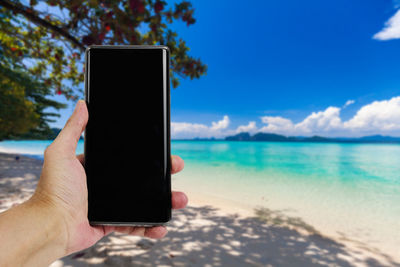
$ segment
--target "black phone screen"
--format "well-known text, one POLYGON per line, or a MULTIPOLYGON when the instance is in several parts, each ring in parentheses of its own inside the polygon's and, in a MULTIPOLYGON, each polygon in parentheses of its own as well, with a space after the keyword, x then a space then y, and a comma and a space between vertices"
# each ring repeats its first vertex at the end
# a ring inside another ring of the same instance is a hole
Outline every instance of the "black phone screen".
POLYGON ((88 196, 88 219, 93 224, 155 224, 169 221, 171 214, 170 155, 169 114, 169 53, 167 47, 115 47, 111 46, 107 47, 96 46, 88 49, 86 53, 86 67, 85 92, 89 115, 89 119, 85 132, 85 168, 87 176, 88 196))

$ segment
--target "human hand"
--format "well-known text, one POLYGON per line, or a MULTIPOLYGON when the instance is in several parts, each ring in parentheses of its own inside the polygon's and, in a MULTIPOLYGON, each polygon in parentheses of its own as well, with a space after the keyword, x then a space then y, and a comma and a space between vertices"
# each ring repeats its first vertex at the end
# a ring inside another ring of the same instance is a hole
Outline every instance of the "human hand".
MULTIPOLYGON (((54 141, 46 150, 44 156, 44 163, 42 173, 35 193, 31 200, 36 204, 44 206, 53 211, 54 216, 58 216, 62 218, 65 234, 63 237, 65 244, 65 255, 87 248, 91 246, 104 236, 114 231, 126 234, 144 236, 152 238, 161 238, 168 232, 164 226, 158 226, 149 228, 139 227, 93 226, 90 225, 87 217, 88 206, 87 193, 86 176, 83 166, 83 155, 75 155, 77 143, 88 121, 88 113, 86 105, 84 101, 80 100, 77 104, 74 112, 58 136, 54 141)), ((175 209, 184 208, 188 201, 186 195, 181 192, 172 192, 172 207, 175 209)), ((177 173, 183 169, 184 163, 182 159, 177 156, 173 156, 171 160, 172 164, 172 173, 177 173)), ((136 204, 132 202, 132 207, 136 204)))

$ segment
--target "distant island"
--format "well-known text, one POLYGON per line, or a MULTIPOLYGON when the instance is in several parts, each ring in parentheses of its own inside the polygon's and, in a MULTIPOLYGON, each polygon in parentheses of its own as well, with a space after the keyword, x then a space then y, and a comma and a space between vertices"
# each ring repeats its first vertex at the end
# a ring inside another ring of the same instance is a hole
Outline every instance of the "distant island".
MULTIPOLYGON (((400 137, 384 136, 380 135, 376 135, 360 137, 356 138, 346 137, 330 137, 314 136, 310 137, 296 136, 287 136, 271 133, 257 133, 253 135, 247 132, 243 132, 232 136, 228 136, 224 138, 217 138, 213 137, 209 138, 177 139, 172 139, 178 141, 182 140, 189 141, 243 141, 266 142, 304 142, 313 143, 311 142, 320 143, 400 143, 400 137)), ((51 128, 48 134, 36 134, 30 132, 21 136, 8 138, 8 140, 54 140, 62 129, 58 128, 51 128)), ((84 138, 81 136, 81 141, 84 138)))
POLYGON ((280 142, 307 142, 330 143, 400 143, 400 137, 396 137, 377 135, 355 138, 337 137, 333 138, 317 136, 308 137, 288 136, 270 133, 258 133, 254 135, 245 132, 232 136, 228 136, 223 140, 230 141, 257 141, 280 142))
POLYGON ((209 138, 202 138, 186 139, 184 140, 199 141, 244 141, 267 142, 304 142, 313 143, 311 142, 320 143, 400 143, 400 137, 396 137, 377 135, 367 136, 355 138, 347 137, 334 137, 334 138, 318 136, 307 137, 297 136, 286 136, 277 134, 269 133, 257 133, 251 136, 248 132, 243 132, 232 136, 228 136, 223 139, 209 138))

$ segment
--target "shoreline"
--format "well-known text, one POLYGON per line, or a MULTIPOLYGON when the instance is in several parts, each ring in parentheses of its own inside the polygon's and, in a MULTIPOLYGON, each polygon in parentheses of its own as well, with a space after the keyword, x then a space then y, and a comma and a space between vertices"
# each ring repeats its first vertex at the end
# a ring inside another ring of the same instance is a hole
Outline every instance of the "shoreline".
POLYGON ((316 180, 311 180, 303 184, 298 184, 295 178, 291 177, 282 183, 275 184, 276 179, 283 179, 284 173, 278 173, 279 178, 274 176, 270 177, 256 177, 257 173, 240 172, 232 167, 224 168, 217 166, 211 170, 205 170, 207 166, 188 166, 180 173, 174 176, 174 189, 185 191, 193 202, 197 204, 214 206, 230 213, 236 213, 242 216, 253 217, 256 210, 262 210, 268 213, 267 219, 273 223, 277 222, 306 234, 310 232, 319 234, 324 237, 345 244, 350 248, 356 250, 361 249, 373 253, 390 255, 395 261, 400 262, 400 254, 398 250, 400 243, 400 236, 396 226, 400 221, 394 221, 398 214, 387 214, 381 213, 377 210, 360 202, 345 200, 344 196, 354 191, 338 193, 334 190, 329 194, 331 186, 314 187, 316 180), (262 184, 260 178, 268 182, 262 184), (252 176, 253 179, 247 179, 247 175, 252 176), (324 195, 332 197, 320 198, 324 195), (311 191, 306 191, 306 188, 311 188, 311 191))
MULTIPOLYGON (((188 192, 189 205, 185 210, 174 211, 172 221, 168 224, 169 233, 164 239, 156 241, 138 237, 132 237, 114 234, 104 238, 91 248, 79 253, 68 256, 54 263, 52 267, 71 265, 76 266, 91 266, 96 263, 105 266, 122 265, 135 263, 145 266, 151 266, 157 264, 180 266, 189 265, 202 266, 207 264, 216 265, 220 263, 233 266, 256 266, 269 264, 273 266, 294 265, 319 266, 323 265, 358 266, 400 266, 400 259, 394 255, 388 255, 351 240, 341 240, 324 235, 300 218, 291 216, 269 208, 259 209, 256 214, 253 206, 239 201, 235 201, 210 194, 203 194, 179 184, 173 180, 173 189, 188 192)), ((21 156, 19 161, 14 160, 16 154, 0 153, 0 211, 5 210, 14 204, 28 199, 33 192, 41 171, 42 161, 31 157, 21 156)))

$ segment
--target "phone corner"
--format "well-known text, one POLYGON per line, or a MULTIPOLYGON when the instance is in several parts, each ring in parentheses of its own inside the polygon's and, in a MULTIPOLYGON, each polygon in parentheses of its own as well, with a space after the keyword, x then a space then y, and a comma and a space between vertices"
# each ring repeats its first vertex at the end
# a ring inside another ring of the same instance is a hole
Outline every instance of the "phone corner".
POLYGON ((85 52, 86 55, 90 53, 89 52, 95 48, 96 48, 96 45, 90 45, 86 47, 85 52))
POLYGON ((163 225, 167 225, 172 219, 172 216, 170 216, 164 220, 159 224, 163 225))
POLYGON ((170 53, 170 50, 168 46, 164 45, 160 45, 159 48, 167 52, 168 53, 170 53))
POLYGON ((165 225, 169 223, 172 219, 172 207, 165 215, 165 217, 159 222, 161 225, 165 225))

